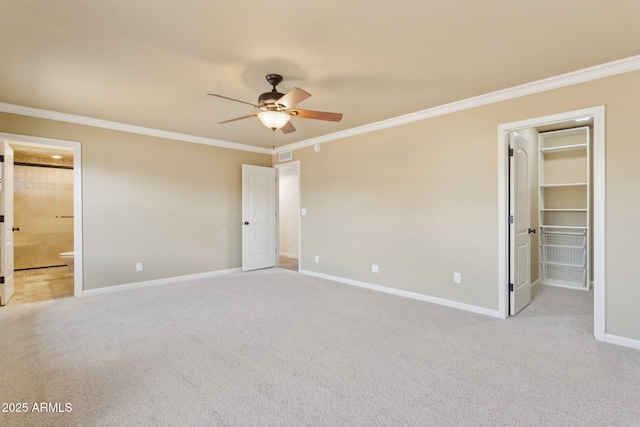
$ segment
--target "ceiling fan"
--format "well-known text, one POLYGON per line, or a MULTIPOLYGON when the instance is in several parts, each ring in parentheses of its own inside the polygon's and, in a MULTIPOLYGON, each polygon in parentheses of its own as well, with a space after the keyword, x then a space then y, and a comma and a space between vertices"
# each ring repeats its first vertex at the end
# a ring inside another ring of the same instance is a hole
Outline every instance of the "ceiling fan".
POLYGON ((258 98, 258 103, 256 104, 239 100, 216 94, 208 93, 209 95, 225 99, 250 105, 261 111, 248 115, 220 122, 219 124, 227 123, 257 116, 264 125, 274 131, 279 129, 286 134, 293 132, 296 130, 289 120, 293 117, 338 122, 342 119, 342 114, 338 113, 315 111, 292 108, 297 104, 312 96, 307 92, 298 88, 294 88, 285 94, 278 92, 276 87, 284 78, 278 74, 267 74, 266 79, 272 87, 272 91, 263 93, 258 98))

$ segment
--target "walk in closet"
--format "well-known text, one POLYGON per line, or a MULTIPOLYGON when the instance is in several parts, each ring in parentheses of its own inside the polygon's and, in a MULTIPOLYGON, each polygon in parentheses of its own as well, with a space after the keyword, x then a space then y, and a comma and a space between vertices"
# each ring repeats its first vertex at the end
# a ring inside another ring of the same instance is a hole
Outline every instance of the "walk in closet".
POLYGON ((542 284, 589 290, 590 284, 591 192, 591 134, 589 126, 570 129, 540 133, 538 138, 539 150, 539 211, 540 237, 540 276, 542 284))

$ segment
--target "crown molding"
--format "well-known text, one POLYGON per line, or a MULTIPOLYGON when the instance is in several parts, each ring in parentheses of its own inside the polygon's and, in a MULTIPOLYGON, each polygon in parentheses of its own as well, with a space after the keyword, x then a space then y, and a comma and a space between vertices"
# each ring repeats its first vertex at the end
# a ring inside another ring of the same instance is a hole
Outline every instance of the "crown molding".
POLYGON ((406 124, 448 114, 533 94, 590 81, 625 73, 640 70, 640 55, 635 56, 544 79, 529 83, 450 103, 408 114, 384 120, 342 131, 286 145, 276 148, 275 153, 289 150, 302 148, 331 141, 350 137, 406 124))
POLYGON ((509 88, 388 119, 278 147, 275 150, 227 141, 167 131, 110 121, 5 103, 0 103, 0 112, 8 113, 65 122, 137 134, 244 151, 266 154, 276 154, 286 150, 298 149, 314 145, 377 131, 490 104, 611 76, 624 73, 640 70, 640 55, 627 58, 509 88))
POLYGON ((40 109, 5 103, 0 103, 0 112, 8 113, 39 118, 71 123, 113 130, 168 139, 231 149, 254 152, 265 154, 273 154, 272 149, 263 148, 254 146, 209 138, 155 129, 99 119, 83 116, 57 112, 49 110, 40 109))

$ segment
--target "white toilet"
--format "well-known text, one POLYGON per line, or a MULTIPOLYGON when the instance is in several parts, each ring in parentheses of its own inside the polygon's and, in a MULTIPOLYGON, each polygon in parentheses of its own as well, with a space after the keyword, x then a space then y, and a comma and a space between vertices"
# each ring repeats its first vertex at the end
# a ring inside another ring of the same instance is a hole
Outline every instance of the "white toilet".
POLYGON ((64 252, 59 254, 59 256, 62 262, 68 266, 68 276, 73 276, 74 272, 74 251, 70 251, 68 252, 64 252))

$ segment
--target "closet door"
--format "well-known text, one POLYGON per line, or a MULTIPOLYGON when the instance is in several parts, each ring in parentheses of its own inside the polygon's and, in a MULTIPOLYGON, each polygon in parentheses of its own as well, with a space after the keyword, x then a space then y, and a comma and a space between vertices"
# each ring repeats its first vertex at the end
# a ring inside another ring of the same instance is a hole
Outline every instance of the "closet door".
POLYGON ((513 131, 510 136, 511 141, 510 162, 510 215, 513 219, 510 224, 510 315, 514 315, 528 305, 531 301, 530 263, 531 265, 530 250, 531 216, 530 212, 531 188, 529 180, 529 161, 530 153, 528 153, 526 140, 513 131))

